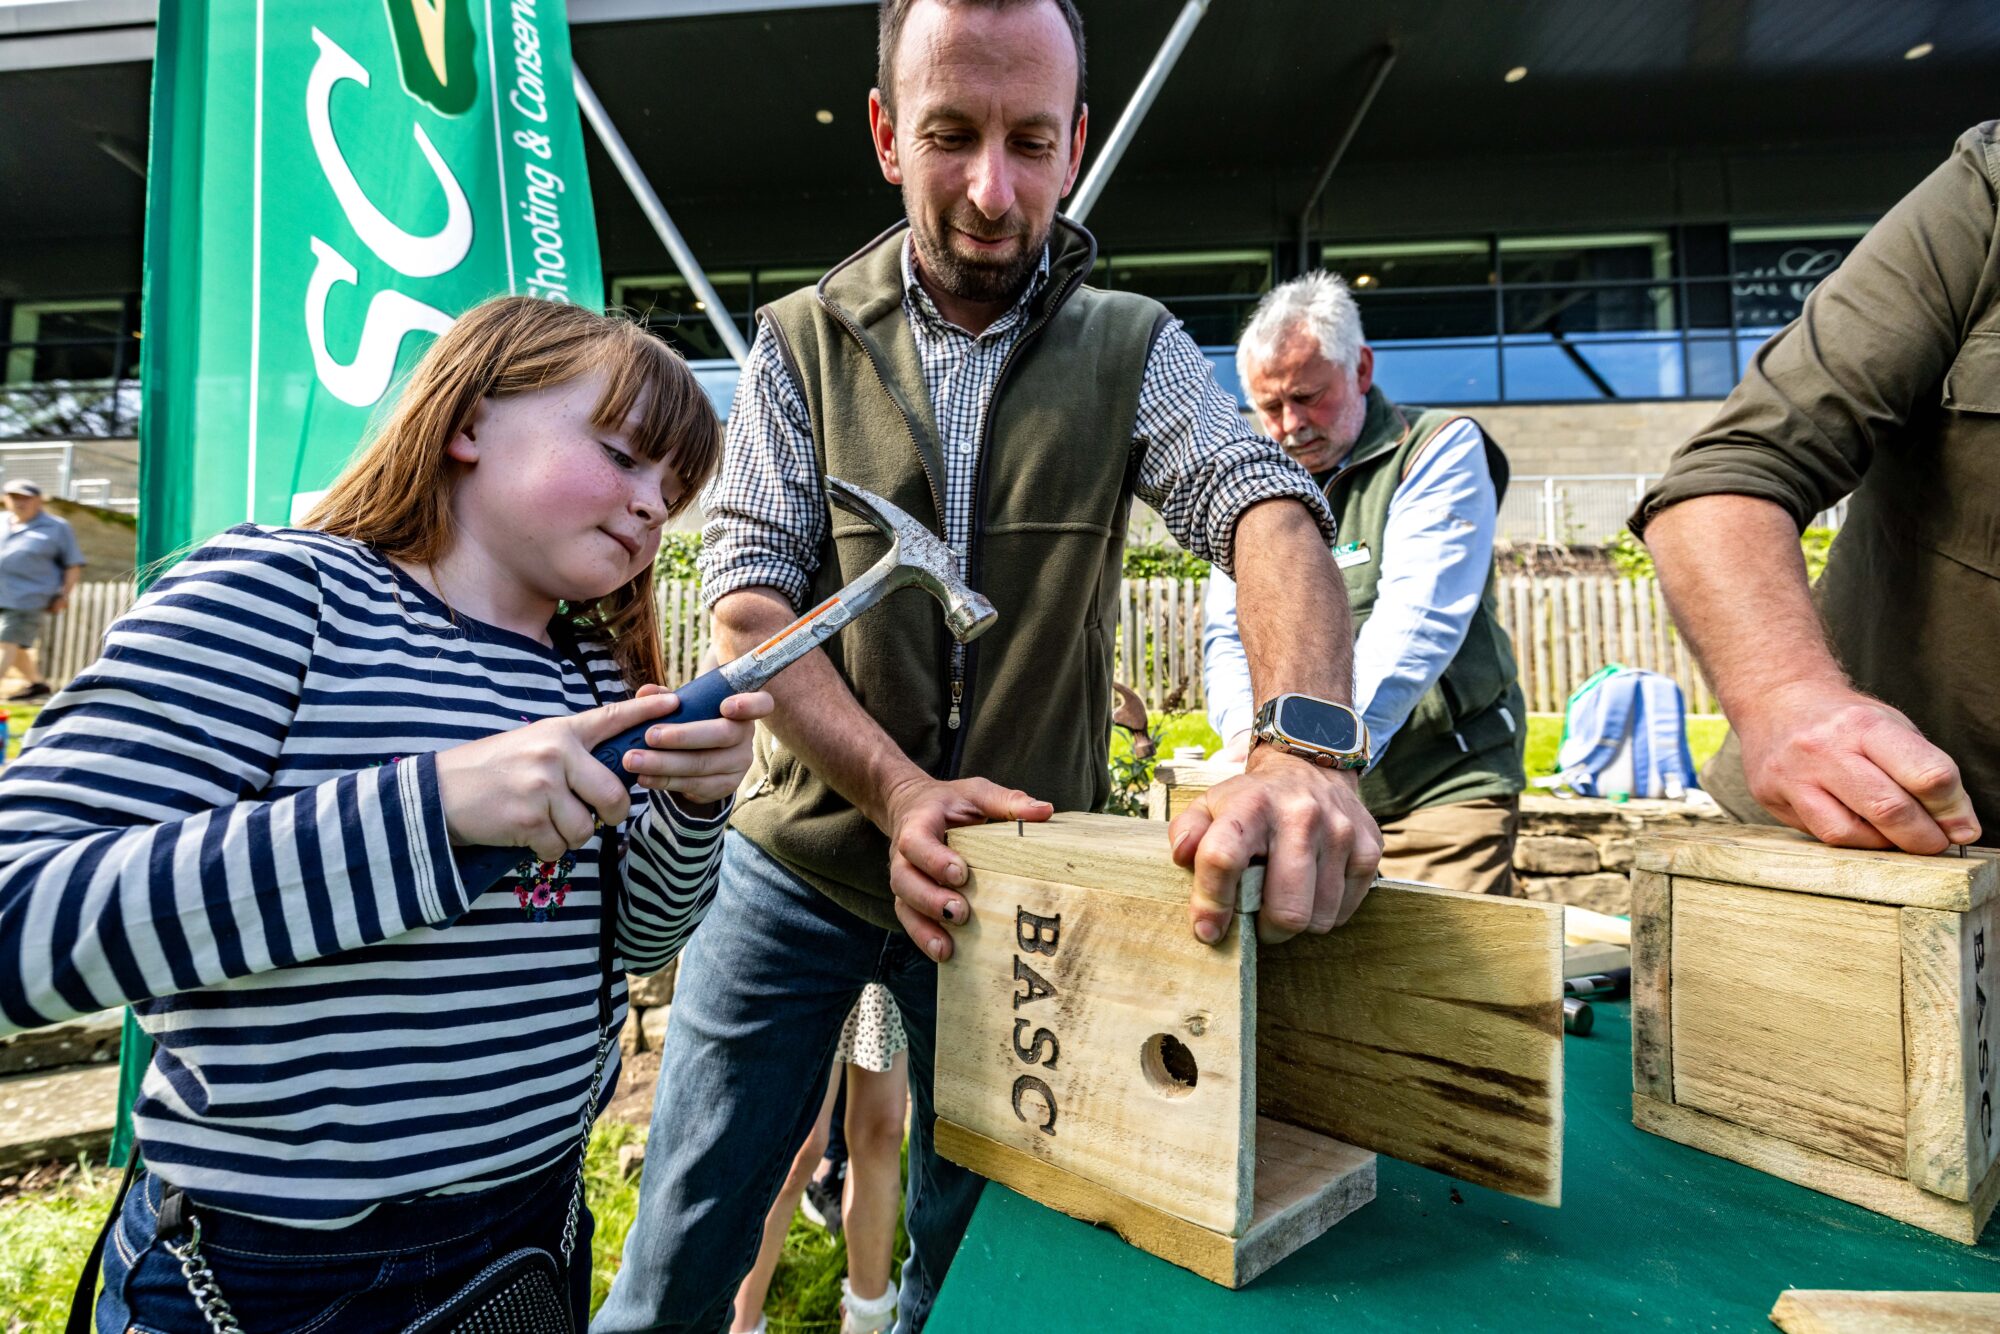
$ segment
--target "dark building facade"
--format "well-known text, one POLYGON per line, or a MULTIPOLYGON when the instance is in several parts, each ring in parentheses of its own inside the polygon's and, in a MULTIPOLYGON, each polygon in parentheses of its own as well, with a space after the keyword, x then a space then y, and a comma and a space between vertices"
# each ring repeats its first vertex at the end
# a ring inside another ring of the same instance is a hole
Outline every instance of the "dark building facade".
MULTIPOLYGON (((1257 294, 1310 264, 1348 276, 1389 391, 1406 400, 1528 410, 1534 437, 1603 438, 1601 452, 1551 451, 1545 470, 1643 472, 1702 402, 1727 392, 1746 358, 1885 209, 1944 157, 1958 131, 2000 113, 2000 5, 1960 0, 1391 0, 1212 0, 1087 221, 1102 246, 1099 284, 1154 294, 1181 315, 1233 386, 1229 347, 1257 294)), ((758 305, 805 283, 899 215, 870 155, 864 114, 875 61, 872 4, 718 0, 569 0, 574 52, 740 328, 758 305)), ((130 434, 136 360, 152 0, 38 0, 0 14, 0 326, 0 438, 130 434), (86 413, 72 391, 52 413, 48 384, 107 386, 86 413)), ((601 148, 590 159, 608 290, 696 359, 727 354, 601 148)), ((1093 159, 1183 8, 1176 0, 1081 0, 1088 36, 1093 159)), ((1535 473, 1534 441, 1518 442, 1517 469, 1535 473)))

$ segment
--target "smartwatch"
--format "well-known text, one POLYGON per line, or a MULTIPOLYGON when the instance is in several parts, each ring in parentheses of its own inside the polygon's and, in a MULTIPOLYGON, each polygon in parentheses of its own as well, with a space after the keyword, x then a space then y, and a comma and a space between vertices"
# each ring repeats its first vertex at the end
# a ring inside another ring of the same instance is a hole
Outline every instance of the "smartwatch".
POLYGON ((1322 766, 1342 770, 1365 770, 1370 761, 1367 728, 1360 716, 1348 706, 1302 694, 1286 693, 1265 702, 1258 711, 1253 728, 1255 741, 1271 745, 1322 766))

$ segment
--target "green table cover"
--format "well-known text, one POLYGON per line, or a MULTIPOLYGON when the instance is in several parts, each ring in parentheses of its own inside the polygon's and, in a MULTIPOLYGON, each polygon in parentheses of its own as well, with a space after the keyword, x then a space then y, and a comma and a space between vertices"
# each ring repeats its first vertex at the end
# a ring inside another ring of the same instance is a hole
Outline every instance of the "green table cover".
POLYGON ((1630 1119, 1629 1007, 1600 1001, 1593 1035, 1567 1038, 1563 1206, 1551 1210, 1384 1157, 1379 1160, 1379 1197, 1239 1292, 1231 1292, 997 1185, 985 1190, 928 1325, 939 1334, 1162 1329, 1267 1334, 1295 1330, 1520 1330, 1653 1328, 1768 1331, 1767 1313, 1787 1287, 1918 1290, 2000 1290, 2000 1219, 1971 1248, 1634 1128, 1630 1119))

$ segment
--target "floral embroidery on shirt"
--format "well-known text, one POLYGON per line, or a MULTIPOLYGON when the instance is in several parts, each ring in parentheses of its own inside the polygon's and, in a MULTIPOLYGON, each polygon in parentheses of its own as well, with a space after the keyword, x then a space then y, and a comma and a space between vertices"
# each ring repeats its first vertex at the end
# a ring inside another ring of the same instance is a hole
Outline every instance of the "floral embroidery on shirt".
POLYGON ((557 861, 540 861, 531 855, 523 858, 513 871, 517 901, 530 920, 537 922, 547 922, 563 904, 567 895, 567 883, 575 866, 574 852, 566 853, 557 861))

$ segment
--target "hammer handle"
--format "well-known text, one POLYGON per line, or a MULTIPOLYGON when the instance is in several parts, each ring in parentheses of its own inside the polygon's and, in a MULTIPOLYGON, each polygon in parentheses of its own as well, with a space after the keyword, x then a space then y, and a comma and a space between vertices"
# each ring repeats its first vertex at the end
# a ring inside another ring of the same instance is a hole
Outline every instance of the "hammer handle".
MULTIPOLYGON (((680 707, 665 718, 635 726, 600 744, 591 751, 593 758, 615 773, 624 773, 621 758, 628 751, 647 748, 645 734, 654 724, 695 722, 718 718, 724 699, 737 692, 718 667, 676 690, 680 707)), ((476 896, 500 882, 527 854, 524 849, 468 846, 454 849, 454 858, 462 881, 476 896)))

